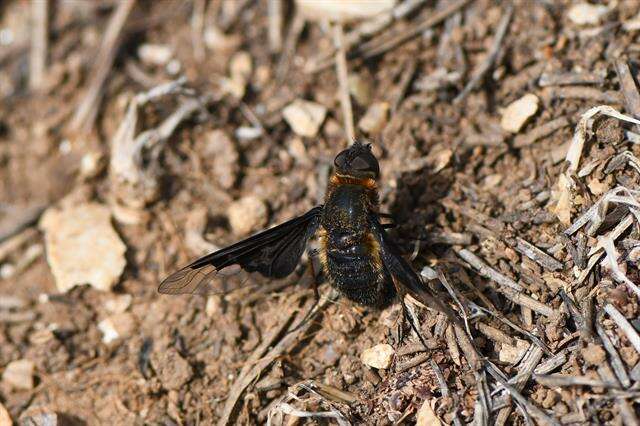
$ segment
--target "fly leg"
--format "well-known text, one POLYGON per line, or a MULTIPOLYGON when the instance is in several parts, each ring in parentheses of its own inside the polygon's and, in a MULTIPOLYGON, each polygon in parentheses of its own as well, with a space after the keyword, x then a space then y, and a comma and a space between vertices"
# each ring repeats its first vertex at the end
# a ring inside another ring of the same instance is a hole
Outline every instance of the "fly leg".
POLYGON ((411 328, 415 333, 422 344, 427 350, 428 348, 427 344, 418 328, 417 319, 413 311, 406 305, 405 299, 406 291, 405 291, 397 285, 395 280, 391 280, 396 291, 396 293, 402 308, 402 318, 399 325, 399 344, 402 340, 403 336, 403 332, 405 321, 408 322, 411 328))
POLYGON ((402 320, 402 324, 406 320, 409 324, 411 328, 415 333, 424 347, 425 349, 429 349, 426 342, 423 337, 417 326, 417 319, 412 311, 408 307, 405 302, 403 297, 400 301, 402 308, 403 317, 402 320))
POLYGON ((311 250, 309 254, 309 269, 311 274, 312 282, 314 293, 314 303, 305 316, 297 326, 288 332, 292 332, 298 329, 307 323, 315 314, 320 301, 320 296, 319 292, 318 287, 321 282, 321 275, 318 273, 316 273, 316 269, 314 266, 313 258, 317 255, 317 250, 311 250))

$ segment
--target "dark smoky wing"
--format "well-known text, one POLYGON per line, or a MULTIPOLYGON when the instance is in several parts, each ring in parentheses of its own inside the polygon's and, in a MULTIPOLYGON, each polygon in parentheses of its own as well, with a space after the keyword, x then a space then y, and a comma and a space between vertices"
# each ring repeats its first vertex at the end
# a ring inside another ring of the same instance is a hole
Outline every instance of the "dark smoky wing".
POLYGON ((402 286, 400 293, 401 295, 407 293, 428 307, 443 313, 451 320, 458 325, 461 325, 454 311, 447 305, 438 298, 433 296, 428 288, 408 262, 403 258, 398 247, 386 233, 376 216, 371 213, 370 220, 373 231, 380 245, 380 253, 384 266, 393 277, 397 285, 402 286))
POLYGON ((209 294, 222 294, 233 290, 241 286, 246 282, 246 278, 240 273, 240 269, 236 264, 236 268, 231 267, 218 269, 212 265, 208 264, 197 268, 193 268, 188 266, 168 276, 159 286, 158 291, 164 294, 200 294, 204 295, 209 294))
POLYGON ((266 277, 273 278, 282 278, 292 273, 299 262, 309 237, 317 230, 322 207, 318 206, 301 216, 252 236, 246 239, 201 258, 166 278, 160 285, 158 291, 165 294, 208 294, 225 293, 241 286, 248 280, 244 274, 240 274, 240 269, 249 273, 257 272, 266 277))

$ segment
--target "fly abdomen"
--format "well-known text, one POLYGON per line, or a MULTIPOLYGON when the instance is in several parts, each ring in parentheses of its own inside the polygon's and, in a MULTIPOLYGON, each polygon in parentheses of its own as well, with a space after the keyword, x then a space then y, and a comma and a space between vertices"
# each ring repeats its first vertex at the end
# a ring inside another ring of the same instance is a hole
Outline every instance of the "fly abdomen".
POLYGON ((348 298, 360 304, 371 306, 380 306, 387 302, 390 298, 389 292, 390 286, 386 285, 382 271, 372 255, 366 241, 361 241, 352 245, 344 247, 339 247, 328 245, 326 251, 326 268, 331 282, 334 287, 348 298))

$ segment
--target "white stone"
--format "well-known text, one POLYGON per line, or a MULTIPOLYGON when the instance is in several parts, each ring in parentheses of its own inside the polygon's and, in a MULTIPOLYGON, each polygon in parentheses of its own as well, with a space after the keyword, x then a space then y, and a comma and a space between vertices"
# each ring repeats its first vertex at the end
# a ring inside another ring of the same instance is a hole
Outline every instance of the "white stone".
POLYGON ((300 136, 309 137, 313 137, 317 135, 321 125, 325 118, 327 110, 324 106, 317 103, 301 99, 297 99, 283 109, 283 116, 285 120, 295 133, 300 136))
POLYGON ((125 253, 126 247, 112 227, 110 211, 107 207, 96 203, 65 206, 63 209, 49 208, 44 214, 39 226, 44 230, 47 259, 53 273, 57 287, 60 292, 66 292, 77 285, 88 284, 99 290, 108 291, 117 283, 126 265, 125 253))
POLYGON ((374 134, 382 131, 387 123, 387 119, 389 110, 389 104, 385 102, 376 102, 370 106, 365 114, 358 123, 359 128, 363 131, 369 134, 374 134))
POLYGON ((12 420, 6 408, 0 402, 0 426, 12 426, 12 420))
POLYGON ((110 298, 106 300, 104 305, 106 310, 110 313, 115 314, 119 314, 124 312, 131 306, 132 296, 128 294, 123 294, 110 298))
POLYGON ((123 312, 125 313, 116 314, 104 319, 98 323, 98 328, 103 335, 103 343, 108 344, 120 338, 128 337, 132 333, 135 328, 135 318, 131 313, 123 312))
POLYGON ((365 18, 369 18, 389 10, 395 5, 396 0, 324 0, 320 1, 316 0, 296 0, 297 9, 308 19, 318 21, 328 20, 338 22, 342 22, 365 18))
POLYGON ((585 2, 576 4, 569 9, 567 16, 574 24, 581 25, 597 25, 601 20, 609 11, 608 6, 591 4, 585 2))
POLYGON ((514 365, 521 360, 525 353, 528 349, 530 345, 526 340, 517 339, 515 346, 510 345, 506 344, 502 344, 502 347, 499 353, 499 361, 513 365, 514 365))
POLYGON ((431 401, 428 399, 423 402, 421 407, 418 411, 416 417, 416 426, 440 426, 441 423, 430 404, 431 401))
POLYGON ((518 133, 527 121, 531 117, 537 112, 539 105, 539 100, 537 96, 533 94, 526 94, 521 98, 513 102, 503 110, 501 122, 501 127, 505 130, 512 133, 518 133))
POLYGON ((34 382, 33 378, 34 370, 34 364, 32 361, 25 359, 20 359, 9 363, 6 367, 2 375, 2 381, 16 389, 27 390, 34 388, 34 382))
POLYGON ((245 235, 266 225, 268 217, 267 207, 262 200, 254 196, 246 196, 230 204, 227 210, 227 216, 233 232, 237 235, 245 235))
POLYGON ((138 49, 138 55, 141 61, 146 65, 163 66, 169 63, 174 54, 173 50, 169 45, 155 44, 143 44, 138 49))
POLYGON ((359 74, 350 74, 348 77, 348 81, 349 91, 351 95, 359 105, 367 107, 371 101, 372 95, 372 84, 371 80, 359 74))
POLYGON ((364 364, 377 369, 387 369, 391 364, 393 357, 394 353, 395 353, 391 345, 387 344, 379 344, 371 348, 364 350, 361 356, 361 360, 364 364))

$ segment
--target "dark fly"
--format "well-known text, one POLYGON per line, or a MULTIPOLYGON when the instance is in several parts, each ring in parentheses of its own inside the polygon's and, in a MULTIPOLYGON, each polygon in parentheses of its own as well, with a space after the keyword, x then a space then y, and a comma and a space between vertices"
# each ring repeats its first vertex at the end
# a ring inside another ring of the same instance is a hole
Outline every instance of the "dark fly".
POLYGON ((317 206, 300 216, 203 257, 190 264, 166 278, 159 287, 159 292, 167 294, 202 293, 223 293, 234 288, 225 280, 219 278, 224 271, 239 267, 248 272, 257 272, 269 278, 283 278, 292 273, 298 264, 310 238, 315 237, 319 240, 319 256, 324 272, 333 287, 346 297, 360 304, 375 307, 382 307, 397 297, 402 302, 405 294, 409 294, 427 306, 442 312, 459 324, 453 312, 445 303, 433 296, 410 265, 402 256, 397 246, 390 238, 380 220, 381 216, 378 212, 378 196, 376 182, 379 176, 379 165, 369 146, 356 142, 349 148, 339 153, 334 160, 334 170, 327 189, 324 205, 317 206))

